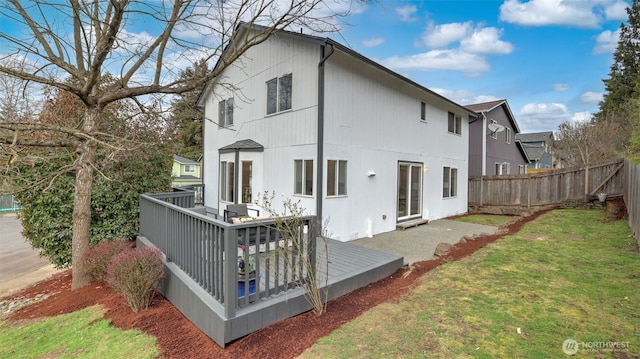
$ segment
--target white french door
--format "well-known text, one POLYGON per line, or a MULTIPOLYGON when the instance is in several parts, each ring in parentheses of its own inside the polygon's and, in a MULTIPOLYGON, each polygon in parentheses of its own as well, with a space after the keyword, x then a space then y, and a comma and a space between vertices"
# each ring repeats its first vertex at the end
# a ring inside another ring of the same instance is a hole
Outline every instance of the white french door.
POLYGON ((398 183, 397 212, 397 220, 400 221, 412 218, 421 217, 422 201, 422 164, 416 163, 400 162, 398 166, 398 183))

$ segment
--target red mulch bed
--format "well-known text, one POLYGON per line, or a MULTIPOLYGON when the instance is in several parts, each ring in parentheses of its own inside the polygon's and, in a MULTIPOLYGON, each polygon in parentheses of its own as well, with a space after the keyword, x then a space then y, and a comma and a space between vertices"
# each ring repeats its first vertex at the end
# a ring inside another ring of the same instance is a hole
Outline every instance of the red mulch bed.
MULTIPOLYGON (((411 270, 405 267, 388 277, 329 302, 327 312, 319 317, 310 312, 282 321, 235 341, 223 349, 191 323, 169 302, 161 296, 156 297, 148 310, 133 314, 121 296, 109 288, 95 283, 71 292, 71 270, 65 271, 3 299, 26 297, 30 298, 42 293, 55 293, 44 301, 21 308, 7 318, 13 321, 31 319, 68 313, 93 305, 101 305, 107 309, 106 316, 117 327, 124 329, 137 328, 157 338, 164 358, 194 358, 198 357, 221 358, 253 357, 260 358, 294 358, 310 347, 318 340, 369 309, 383 302, 399 300, 409 293, 409 289, 421 275, 437 267, 444 261, 458 260, 495 241, 505 234, 485 236, 455 245, 445 257, 413 264, 411 270)), ((545 210, 508 225, 509 234, 519 230, 523 225, 550 210, 545 210)))

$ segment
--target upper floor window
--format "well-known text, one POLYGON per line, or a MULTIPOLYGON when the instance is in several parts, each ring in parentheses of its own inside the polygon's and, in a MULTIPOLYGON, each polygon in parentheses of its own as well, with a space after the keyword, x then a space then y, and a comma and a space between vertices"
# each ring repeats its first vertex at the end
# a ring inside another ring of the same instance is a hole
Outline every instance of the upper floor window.
MULTIPOLYGON (((492 139, 497 139, 497 131, 492 131, 490 135, 492 139)), ((492 119, 490 121, 491 124, 497 124, 498 122, 492 119)))
POLYGON ((345 196, 347 193, 347 187, 346 183, 347 179, 347 160, 327 160, 327 196, 345 196))
POLYGON ((267 81, 267 114, 271 114, 291 109, 292 107, 292 73, 281 77, 275 78, 267 81))
POLYGON ((313 196, 313 160, 294 160, 294 194, 300 195, 313 196))
POLYGON ((426 121, 426 103, 423 101, 421 101, 421 105, 420 110, 421 108, 421 113, 420 117, 421 121, 426 121))
POLYGON ((219 127, 224 127, 233 125, 233 115, 234 99, 230 97, 229 99, 223 100, 219 102, 219 112, 218 123, 219 127))
POLYGON ((185 165, 185 172, 190 173, 196 172, 195 171, 195 166, 193 165, 185 165))
POLYGON ((461 127, 462 121, 461 117, 449 112, 448 115, 448 132, 450 133, 454 133, 460 135, 461 133, 461 127))
POLYGON ((512 143, 511 142, 511 130, 510 128, 506 128, 505 130, 506 142, 508 144, 512 143))

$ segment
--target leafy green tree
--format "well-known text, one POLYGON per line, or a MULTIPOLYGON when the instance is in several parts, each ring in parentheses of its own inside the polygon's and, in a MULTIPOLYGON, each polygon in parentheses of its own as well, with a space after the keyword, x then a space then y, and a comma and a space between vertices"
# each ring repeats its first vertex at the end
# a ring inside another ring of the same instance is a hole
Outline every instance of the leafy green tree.
MULTIPOLYGON (((171 102, 171 107, 172 115, 171 120, 175 132, 176 154, 189 159, 197 161, 203 152, 203 114, 201 110, 196 107, 196 102, 204 86, 181 94, 171 102)), ((194 64, 194 67, 189 67, 180 73, 179 78, 185 81, 191 81, 206 75, 209 71, 206 61, 200 60, 194 64)))
MULTIPOLYGON (((171 148, 163 139, 164 133, 141 119, 132 120, 129 115, 132 109, 121 101, 112 104, 104 114, 104 127, 110 127, 109 132, 123 136, 134 136, 139 143, 134 150, 110 150, 104 149, 97 151, 93 165, 95 169, 92 190, 90 243, 94 244, 103 240, 124 239, 133 240, 138 233, 139 217, 139 197, 141 193, 166 191, 170 188, 172 159, 171 148)), ((20 214, 25 238, 58 268, 69 267, 72 263, 72 248, 75 175, 67 169, 72 168, 75 154, 69 149, 62 148, 54 150, 25 149, 21 156, 25 159, 16 165, 12 183, 17 190, 16 197, 23 207, 20 214)), ((53 125, 61 121, 68 122, 80 116, 81 110, 76 97, 64 91, 53 91, 38 122, 53 125)), ((60 136, 51 135, 51 140, 60 136)))
POLYGON ((598 121, 609 119, 616 114, 622 112, 627 102, 640 97, 640 7, 639 0, 633 0, 631 7, 627 7, 628 19, 627 23, 620 24, 620 35, 609 74, 609 78, 604 80, 605 88, 606 92, 600 106, 600 112, 595 115, 598 121))

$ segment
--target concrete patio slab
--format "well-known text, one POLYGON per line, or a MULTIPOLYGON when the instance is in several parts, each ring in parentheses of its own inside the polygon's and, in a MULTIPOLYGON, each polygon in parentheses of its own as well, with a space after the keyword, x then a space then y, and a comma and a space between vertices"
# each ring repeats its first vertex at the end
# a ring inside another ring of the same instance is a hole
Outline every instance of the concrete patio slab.
POLYGON ((442 219, 429 222, 430 223, 400 231, 398 230, 375 235, 371 238, 364 238, 349 242, 356 245, 398 255, 404 257, 404 263, 405 265, 421 261, 429 260, 434 258, 433 254, 437 245, 442 242, 453 244, 457 243, 463 236, 471 236, 485 234, 492 234, 498 232, 498 227, 468 223, 452 220, 442 219))

